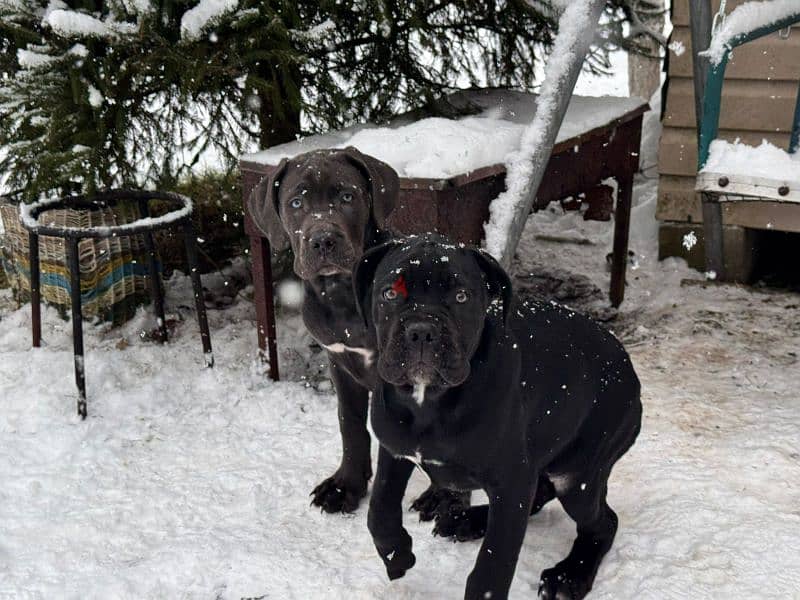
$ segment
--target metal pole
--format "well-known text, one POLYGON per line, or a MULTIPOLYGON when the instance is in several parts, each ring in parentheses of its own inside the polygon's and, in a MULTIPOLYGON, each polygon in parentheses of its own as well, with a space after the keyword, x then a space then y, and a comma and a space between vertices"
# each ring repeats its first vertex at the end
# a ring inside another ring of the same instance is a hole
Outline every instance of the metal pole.
MULTIPOLYGON (((144 233, 145 250, 148 256, 148 275, 153 306, 157 321, 157 326, 159 333, 159 342, 164 343, 167 341, 168 335, 165 319, 164 298, 163 289, 157 263, 153 232, 149 230, 144 233)), ((146 200, 138 200, 141 217, 146 218, 150 216, 149 208, 146 200)))
POLYGON ((201 279, 200 277, 198 260, 194 230, 191 220, 187 220, 184 225, 183 230, 188 262, 193 288, 198 322, 201 334, 201 339, 207 366, 212 368, 214 364, 214 359, 212 351, 209 328, 205 306, 201 279))
POLYGON ((29 262, 30 272, 31 306, 32 340, 32 346, 37 348, 41 346, 41 320, 40 271, 39 252, 38 235, 29 231, 29 262))
MULTIPOLYGON (((712 33, 712 10, 710 0, 691 0, 689 3, 692 49, 695 104, 698 154, 701 150, 701 135, 704 119, 704 103, 709 65, 708 59, 698 54, 709 47, 712 33)), ((701 194, 702 204, 706 270, 715 273, 718 278, 724 278, 723 222, 721 205, 711 199, 709 195, 701 194)))
POLYGON ((710 0, 689 0, 693 67, 693 74, 698 145, 703 115, 703 100, 706 87, 708 63, 708 59, 699 55, 700 52, 706 50, 710 44, 712 29, 712 12, 710 0))
POLYGON ((82 320, 80 274, 78 243, 78 238, 66 238, 68 258, 68 266, 70 273, 70 287, 73 333, 74 363, 75 379, 79 394, 77 405, 77 410, 82 419, 86 418, 87 414, 84 355, 82 331, 82 320))

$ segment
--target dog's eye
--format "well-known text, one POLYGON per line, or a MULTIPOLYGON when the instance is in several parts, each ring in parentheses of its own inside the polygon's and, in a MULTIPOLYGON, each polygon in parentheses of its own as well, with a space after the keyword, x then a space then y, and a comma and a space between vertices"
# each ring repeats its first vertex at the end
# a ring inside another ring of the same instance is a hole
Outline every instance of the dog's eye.
POLYGON ((352 194, 348 192, 344 193, 340 196, 341 201, 345 203, 349 203, 352 202, 353 198, 352 194))
POLYGON ((396 299, 398 296, 398 292, 394 289, 390 287, 390 288, 385 289, 383 292, 383 298, 388 301, 392 301, 396 299))
POLYGON ((302 199, 299 197, 294 197, 290 202, 290 206, 295 209, 299 209, 302 205, 302 199))
POLYGON ((466 291, 464 290, 460 290, 456 293, 455 298, 458 303, 465 303, 468 299, 468 295, 466 291))

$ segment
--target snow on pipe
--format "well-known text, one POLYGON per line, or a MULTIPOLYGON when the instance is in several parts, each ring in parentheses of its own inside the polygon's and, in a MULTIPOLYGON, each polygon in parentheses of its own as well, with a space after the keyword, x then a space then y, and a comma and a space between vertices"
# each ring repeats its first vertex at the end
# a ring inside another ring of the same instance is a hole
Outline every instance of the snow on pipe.
POLYGON ((523 133, 519 149, 510 155, 506 164, 506 190, 490 204, 490 220, 485 226, 486 239, 485 244, 486 250, 508 268, 521 236, 568 105, 585 57, 594 39, 597 25, 605 4, 605 0, 578 0, 559 3, 563 10, 559 19, 559 30, 545 69, 545 77, 537 101, 536 111, 533 120, 523 133))

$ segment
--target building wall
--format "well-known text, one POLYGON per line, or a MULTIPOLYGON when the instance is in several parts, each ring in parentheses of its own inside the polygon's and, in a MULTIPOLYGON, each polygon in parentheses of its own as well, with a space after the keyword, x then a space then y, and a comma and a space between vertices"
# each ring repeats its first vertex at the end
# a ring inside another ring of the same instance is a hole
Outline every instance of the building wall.
MULTIPOLYGON (((726 80, 723 90, 720 123, 720 137, 732 141, 739 137, 745 143, 758 145, 763 139, 787 149, 800 79, 800 27, 794 27, 786 40, 776 33, 735 49, 726 71, 726 80)), ((692 67, 691 36, 689 24, 689 0, 673 0, 673 41, 681 41, 686 51, 680 56, 670 52, 662 135, 659 148, 659 190, 657 218, 663 222, 702 223, 700 199, 694 191, 697 155, 692 67)), ((724 204, 724 222, 729 225, 738 225, 758 229, 777 229, 800 232, 800 208, 774 203, 759 203, 724 204)), ((745 0, 727 0, 727 12, 731 11, 745 0)), ((712 0, 713 11, 718 10, 720 0, 712 0)))

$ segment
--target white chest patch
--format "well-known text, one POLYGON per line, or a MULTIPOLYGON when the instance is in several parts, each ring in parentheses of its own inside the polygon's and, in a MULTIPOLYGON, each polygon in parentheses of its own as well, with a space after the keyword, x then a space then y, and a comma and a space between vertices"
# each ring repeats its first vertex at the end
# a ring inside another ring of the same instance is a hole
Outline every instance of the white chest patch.
POLYGON ((322 347, 331 352, 339 354, 340 353, 349 352, 359 354, 364 360, 367 367, 372 365, 374 358, 374 351, 368 349, 355 347, 350 347, 338 342, 330 345, 322 344, 322 347))
POLYGON ((554 474, 548 473, 547 476, 555 488, 557 493, 562 494, 571 489, 573 485, 573 478, 567 474, 554 474))
POLYGON ((414 383, 413 397, 416 403, 420 406, 423 404, 425 395, 426 385, 422 383, 414 383))
POLYGON ((413 455, 401 455, 397 458, 402 458, 407 460, 413 463, 418 467, 422 468, 423 463, 429 464, 435 466, 443 466, 445 463, 441 461, 434 459, 423 458, 420 452, 418 451, 413 455))

